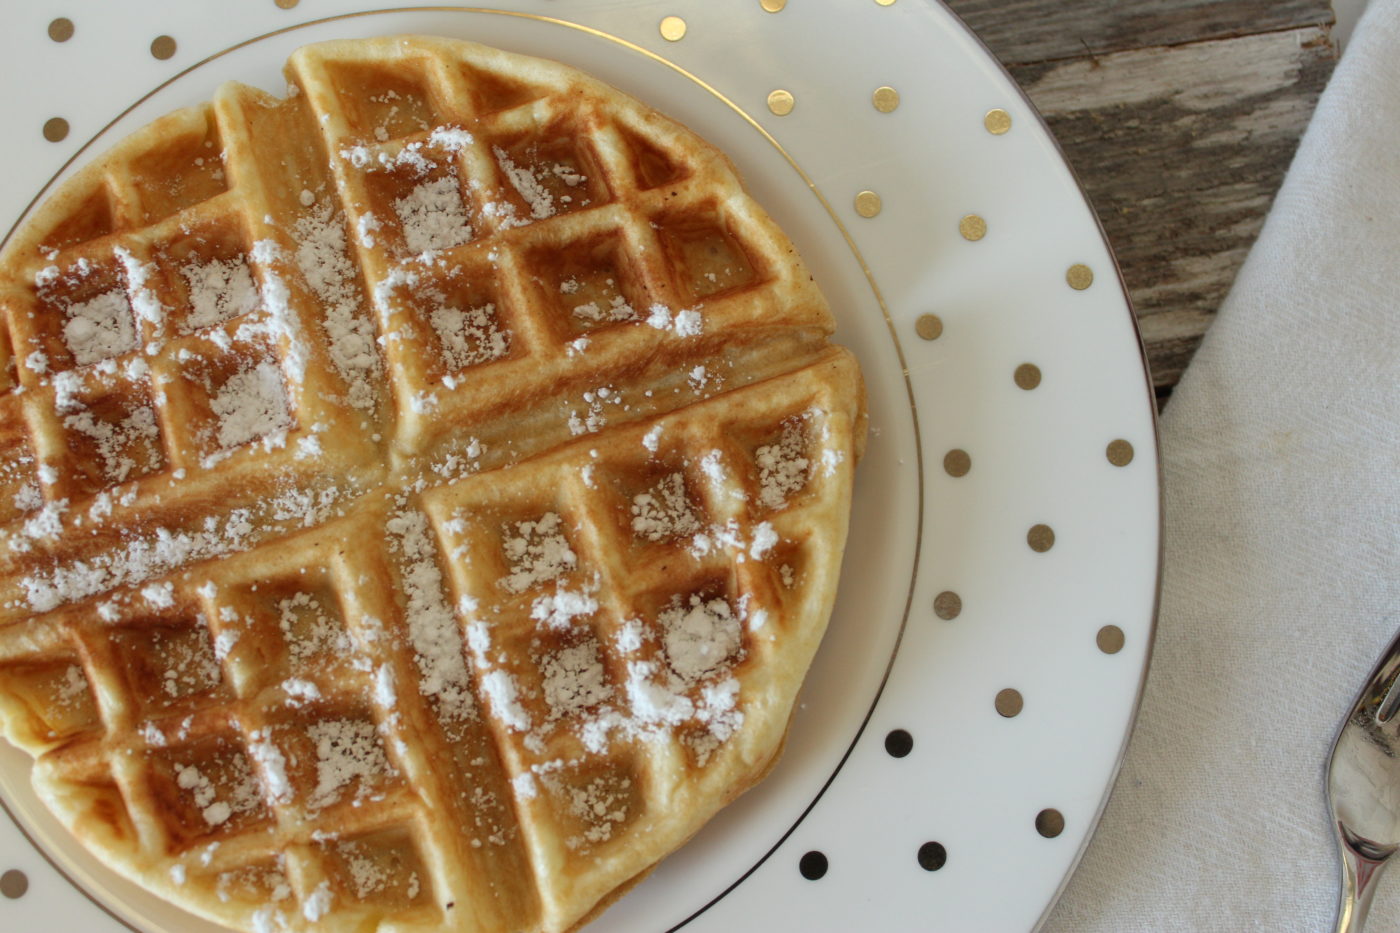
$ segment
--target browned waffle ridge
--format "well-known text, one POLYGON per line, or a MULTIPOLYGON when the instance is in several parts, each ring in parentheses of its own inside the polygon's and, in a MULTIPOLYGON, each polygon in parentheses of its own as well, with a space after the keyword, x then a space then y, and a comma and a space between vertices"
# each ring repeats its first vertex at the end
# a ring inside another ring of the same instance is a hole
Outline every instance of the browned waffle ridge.
POLYGON ((289 59, 287 98, 230 83, 209 104, 173 113, 136 132, 61 186, 0 253, 0 721, 9 740, 35 756, 33 784, 46 805, 102 861, 183 908, 241 930, 564 931, 586 920, 767 772, 780 747, 797 693, 832 610, 864 427, 864 391, 853 356, 831 342, 832 314, 789 240, 745 192, 727 158, 688 130, 606 85, 563 65, 454 39, 398 37, 308 45, 289 59))

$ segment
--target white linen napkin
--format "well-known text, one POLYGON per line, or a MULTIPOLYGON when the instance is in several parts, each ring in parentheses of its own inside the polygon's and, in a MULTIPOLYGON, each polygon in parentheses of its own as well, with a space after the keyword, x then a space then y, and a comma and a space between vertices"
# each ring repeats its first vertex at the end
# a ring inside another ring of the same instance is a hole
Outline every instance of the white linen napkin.
MULTIPOLYGON (((1257 242, 1160 423, 1165 475, 1165 578, 1155 651, 1137 727, 1099 830, 1044 930, 1051 933, 1097 931, 1332 930, 1338 872, 1323 793, 1325 763, 1337 725, 1376 658, 1400 625, 1400 58, 1400 0, 1371 0, 1313 118, 1257 242)), ((1400 867, 1381 879, 1369 928, 1400 930, 1400 867)))

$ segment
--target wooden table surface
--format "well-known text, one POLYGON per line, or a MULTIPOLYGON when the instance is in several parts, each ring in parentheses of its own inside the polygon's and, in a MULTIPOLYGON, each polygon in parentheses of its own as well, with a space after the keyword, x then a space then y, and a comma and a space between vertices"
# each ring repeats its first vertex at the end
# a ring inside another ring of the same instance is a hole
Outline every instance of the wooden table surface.
POLYGON ((946 0, 1006 66, 1044 116, 1093 203, 1119 261, 1145 340, 1160 405, 1166 400, 1203 335, 1258 232, 1338 55, 1329 33, 1334 17, 1329 0, 946 0))

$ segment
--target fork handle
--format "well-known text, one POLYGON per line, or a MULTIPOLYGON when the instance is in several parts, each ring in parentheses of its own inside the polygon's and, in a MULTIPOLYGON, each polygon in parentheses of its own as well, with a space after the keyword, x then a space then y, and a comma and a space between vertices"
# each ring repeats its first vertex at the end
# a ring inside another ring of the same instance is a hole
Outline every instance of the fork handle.
POLYGON ((1341 889, 1335 933, 1361 933, 1375 892, 1375 881, 1389 862, 1389 857, 1378 860, 1366 857, 1344 842, 1339 848, 1341 857, 1341 889))

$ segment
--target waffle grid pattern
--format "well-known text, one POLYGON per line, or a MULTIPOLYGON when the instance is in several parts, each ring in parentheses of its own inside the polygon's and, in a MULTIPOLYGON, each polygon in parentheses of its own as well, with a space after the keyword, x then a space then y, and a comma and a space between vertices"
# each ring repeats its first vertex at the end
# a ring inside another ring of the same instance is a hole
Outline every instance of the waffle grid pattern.
POLYGON ((770 765, 786 726, 786 710, 831 609, 862 407, 855 363, 825 342, 831 316, 785 239, 740 189, 726 160, 676 126, 568 71, 462 43, 386 40, 300 50, 287 69, 299 91, 283 102, 240 85, 150 126, 72 182, 0 258, 7 388, 0 401, 0 527, 9 551, 0 557, 0 719, 10 740, 36 755, 35 788, 63 821, 114 866, 184 907, 244 929, 566 931, 623 890, 770 765), (152 573, 114 573, 37 612, 23 600, 25 574, 73 575, 110 553, 153 552, 152 573), (543 411, 545 426, 530 456, 508 449, 445 470, 442 451, 543 411), (620 423, 580 418, 567 399, 630 384, 620 423), (641 360, 692 375, 654 399, 641 360), (535 566, 533 537, 563 542, 568 566, 535 566), (775 499, 767 461, 790 443, 791 469, 775 499), (214 544, 180 551, 193 528, 214 544))

